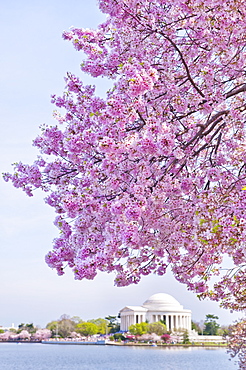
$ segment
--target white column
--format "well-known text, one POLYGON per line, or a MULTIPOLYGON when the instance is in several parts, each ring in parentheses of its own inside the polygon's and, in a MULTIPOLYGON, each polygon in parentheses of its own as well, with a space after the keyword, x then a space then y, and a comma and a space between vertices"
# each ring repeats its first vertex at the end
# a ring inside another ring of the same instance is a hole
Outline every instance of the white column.
POLYGON ((172 314, 171 316, 171 328, 172 332, 174 328, 174 318, 172 314))
POLYGON ((169 315, 166 315, 166 323, 167 331, 169 331, 170 330, 169 325, 169 315))
POLYGON ((191 330, 191 316, 189 316, 189 330, 191 330))

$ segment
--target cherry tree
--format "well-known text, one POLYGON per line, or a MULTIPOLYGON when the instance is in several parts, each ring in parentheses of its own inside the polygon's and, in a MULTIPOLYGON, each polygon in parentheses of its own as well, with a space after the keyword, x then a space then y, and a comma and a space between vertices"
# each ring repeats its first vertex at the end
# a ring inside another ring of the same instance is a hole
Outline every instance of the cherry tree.
POLYGON ((246 367, 246 320, 242 319, 237 322, 229 328, 229 338, 228 351, 230 354, 232 358, 233 358, 238 355, 239 361, 239 368, 240 370, 244 370, 246 367))
POLYGON ((165 342, 163 343, 167 343, 171 341, 171 336, 168 334, 163 334, 161 337, 161 339, 165 342))
POLYGON ((33 334, 32 338, 35 340, 46 340, 50 338, 52 334, 51 331, 52 330, 46 329, 39 329, 33 334))
POLYGON ((137 338, 138 340, 143 341, 150 341, 157 342, 161 340, 161 336, 160 336, 155 333, 147 333, 145 334, 144 334, 137 338))
POLYGON ((10 337, 13 333, 9 331, 7 331, 3 333, 0 333, 0 340, 3 341, 7 341, 11 338, 10 337))
POLYGON ((31 335, 27 330, 23 330, 18 334, 18 338, 22 340, 30 340, 31 336, 31 335))
POLYGON ((95 87, 83 85, 82 81, 71 73, 67 73, 65 90, 63 96, 52 95, 52 101, 57 108, 63 108, 56 112, 57 125, 50 127, 44 125, 34 143, 41 153, 33 165, 15 164, 13 174, 4 174, 5 181, 11 180, 14 186, 23 189, 29 197, 37 187, 47 193, 45 200, 57 213, 55 223, 60 233, 46 257, 47 264, 61 275, 67 265, 73 270, 75 279, 93 279, 99 271, 116 273, 115 282, 119 287, 138 282, 142 276, 152 273, 163 275, 169 266, 178 281, 184 283, 201 297, 219 301, 223 307, 238 310, 246 309, 245 290, 246 189, 245 154, 246 29, 246 13, 245 2, 241 0, 222 1, 218 0, 100 0, 99 4, 101 11, 107 14, 107 20, 95 30, 72 28, 62 36, 74 45, 75 49, 87 55, 81 66, 82 71, 94 77, 100 76, 112 80, 112 87, 103 99, 95 95, 95 87))

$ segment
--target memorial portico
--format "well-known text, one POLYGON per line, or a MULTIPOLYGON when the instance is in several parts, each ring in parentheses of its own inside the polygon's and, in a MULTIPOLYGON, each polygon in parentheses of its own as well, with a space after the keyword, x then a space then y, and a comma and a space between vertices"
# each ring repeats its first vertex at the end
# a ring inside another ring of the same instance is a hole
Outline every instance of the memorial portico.
POLYGON ((159 293, 153 295, 140 306, 127 306, 120 310, 121 325, 120 328, 123 331, 127 331, 130 325, 131 325, 143 322, 153 323, 162 320, 165 324, 168 331, 176 330, 180 329, 191 331, 191 310, 184 309, 180 304, 175 298, 168 294, 163 293, 159 293))

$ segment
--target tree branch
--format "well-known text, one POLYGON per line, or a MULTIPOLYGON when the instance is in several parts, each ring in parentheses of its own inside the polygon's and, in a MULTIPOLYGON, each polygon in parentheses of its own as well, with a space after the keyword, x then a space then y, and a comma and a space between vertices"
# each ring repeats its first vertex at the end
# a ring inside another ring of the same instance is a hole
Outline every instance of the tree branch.
POLYGON ((230 92, 229 92, 225 94, 226 99, 227 99, 242 92, 246 92, 246 84, 244 84, 240 87, 235 89, 234 87, 230 92))

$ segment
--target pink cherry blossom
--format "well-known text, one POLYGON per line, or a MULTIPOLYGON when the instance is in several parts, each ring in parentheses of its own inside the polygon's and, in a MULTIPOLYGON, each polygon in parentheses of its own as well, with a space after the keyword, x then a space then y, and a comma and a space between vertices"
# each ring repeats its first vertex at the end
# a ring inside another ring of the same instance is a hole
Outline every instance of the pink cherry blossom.
POLYGON ((46 255, 46 262, 60 274, 64 274, 64 267, 68 265, 73 271, 76 279, 93 279, 99 271, 116 273, 115 283, 119 286, 138 283, 142 276, 152 273, 163 275, 169 266, 176 279, 198 294, 200 298, 209 298, 218 302, 225 308, 242 311, 246 309, 245 278, 246 255, 245 250, 246 233, 245 112, 245 59, 246 10, 244 1, 158 0, 105 0, 99 2, 100 10, 108 15, 108 19, 95 30, 72 28, 63 34, 65 40, 71 41, 77 51, 82 51, 86 56, 80 69, 94 77, 101 76, 113 80, 113 85, 104 99, 95 96, 95 86, 85 86, 79 78, 68 73, 65 79, 66 86, 63 96, 52 95, 52 101, 58 110, 55 114, 58 124, 52 127, 42 126, 40 136, 33 141, 41 154, 33 165, 15 164, 13 173, 3 175, 5 179, 31 196, 34 189, 39 188, 46 192, 45 200, 58 214, 55 222, 60 234, 54 242, 54 249, 46 255))

